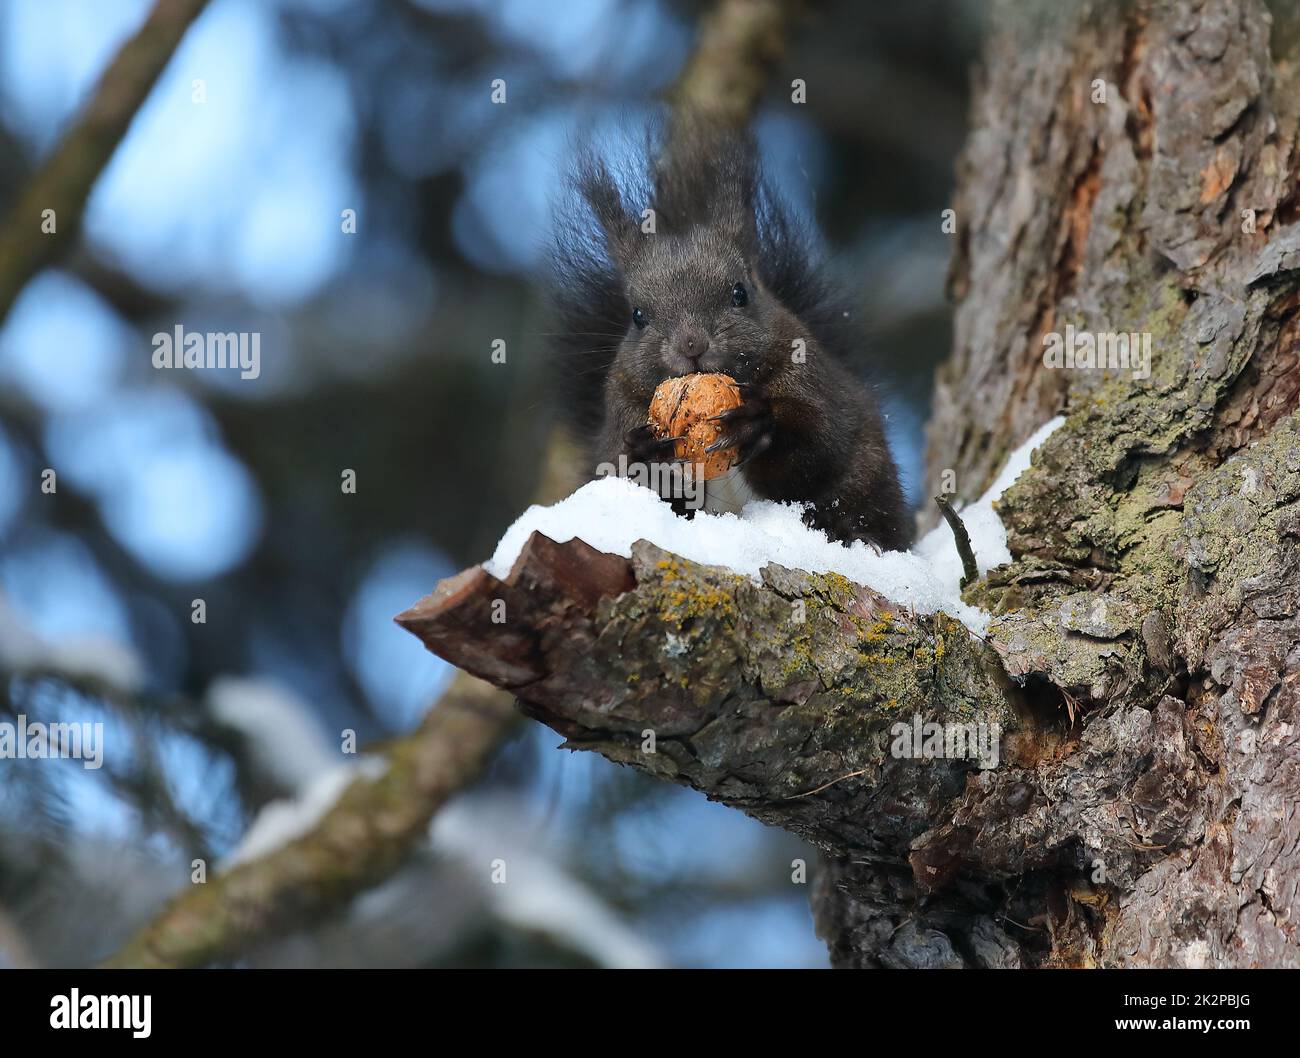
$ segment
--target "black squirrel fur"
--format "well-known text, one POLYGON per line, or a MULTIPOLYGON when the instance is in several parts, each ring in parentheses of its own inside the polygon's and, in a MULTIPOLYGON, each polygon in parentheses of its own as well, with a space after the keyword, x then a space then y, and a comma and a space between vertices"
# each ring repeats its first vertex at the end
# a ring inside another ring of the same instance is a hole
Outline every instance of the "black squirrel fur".
POLYGON ((849 366, 855 340, 841 302, 808 251, 808 240, 762 178, 752 136, 681 120, 657 163, 646 164, 621 187, 605 161, 590 149, 581 152, 573 171, 570 205, 558 218, 552 273, 565 413, 588 443, 594 464, 670 462, 672 442, 656 441, 646 424, 651 397, 663 379, 696 371, 726 372, 741 384, 742 406, 726 416, 723 444, 738 448, 739 471, 752 491, 766 499, 809 503, 804 521, 840 541, 864 540, 887 550, 906 547, 911 522, 874 394, 849 366), (644 208, 654 210, 654 233, 642 231, 644 208), (802 363, 794 353, 802 339, 802 363))

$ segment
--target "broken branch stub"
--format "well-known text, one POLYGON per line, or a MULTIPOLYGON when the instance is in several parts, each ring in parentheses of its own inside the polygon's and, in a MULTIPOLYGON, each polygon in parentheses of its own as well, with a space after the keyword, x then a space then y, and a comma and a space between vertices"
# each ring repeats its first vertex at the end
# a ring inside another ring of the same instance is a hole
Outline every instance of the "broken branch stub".
POLYGON ((516 694, 524 712, 566 736, 568 748, 596 750, 607 758, 686 785, 832 851, 870 851, 901 861, 910 842, 942 819, 978 767, 972 751, 922 759, 921 725, 942 724, 945 731, 985 730, 1000 738, 1001 756, 1015 756, 1024 720, 1012 705, 1014 695, 991 648, 946 614, 916 615, 837 574, 815 574, 768 565, 759 582, 725 569, 692 563, 641 540, 628 559, 596 551, 578 539, 560 544, 534 532, 505 581, 475 567, 449 579, 397 619, 435 654, 516 694))

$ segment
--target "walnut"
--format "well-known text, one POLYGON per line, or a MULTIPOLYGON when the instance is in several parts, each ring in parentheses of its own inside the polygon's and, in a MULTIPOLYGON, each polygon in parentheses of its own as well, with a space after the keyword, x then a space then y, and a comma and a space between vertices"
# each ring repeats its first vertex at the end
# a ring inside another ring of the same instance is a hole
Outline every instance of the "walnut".
POLYGON ((737 382, 728 375, 717 373, 703 374, 697 373, 668 379, 658 386, 649 408, 649 418, 659 437, 682 437, 675 446, 675 457, 703 467, 702 476, 705 481, 725 474, 731 467, 737 455, 735 448, 725 448, 706 454, 705 449, 723 435, 723 424, 707 420, 742 403, 737 382))

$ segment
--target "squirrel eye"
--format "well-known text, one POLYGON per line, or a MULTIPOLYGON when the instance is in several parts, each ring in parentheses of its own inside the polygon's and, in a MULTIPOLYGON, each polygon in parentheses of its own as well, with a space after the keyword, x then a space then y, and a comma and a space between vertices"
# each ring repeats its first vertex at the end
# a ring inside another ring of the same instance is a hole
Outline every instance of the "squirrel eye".
POLYGON ((641 308, 635 308, 632 315, 633 321, 638 328, 643 329, 647 326, 648 321, 644 312, 641 308))
POLYGON ((732 292, 732 304, 736 307, 742 307, 746 305, 748 301, 747 291, 742 283, 737 282, 734 286, 732 292))

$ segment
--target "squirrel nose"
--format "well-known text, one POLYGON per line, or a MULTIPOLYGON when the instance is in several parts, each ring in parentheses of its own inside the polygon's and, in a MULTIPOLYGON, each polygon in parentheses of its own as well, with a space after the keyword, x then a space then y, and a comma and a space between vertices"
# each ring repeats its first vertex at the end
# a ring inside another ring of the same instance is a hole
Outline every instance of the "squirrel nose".
POLYGON ((679 348, 685 357, 698 362, 708 351, 710 347, 709 337, 700 331, 690 331, 685 334, 679 344, 679 348))

